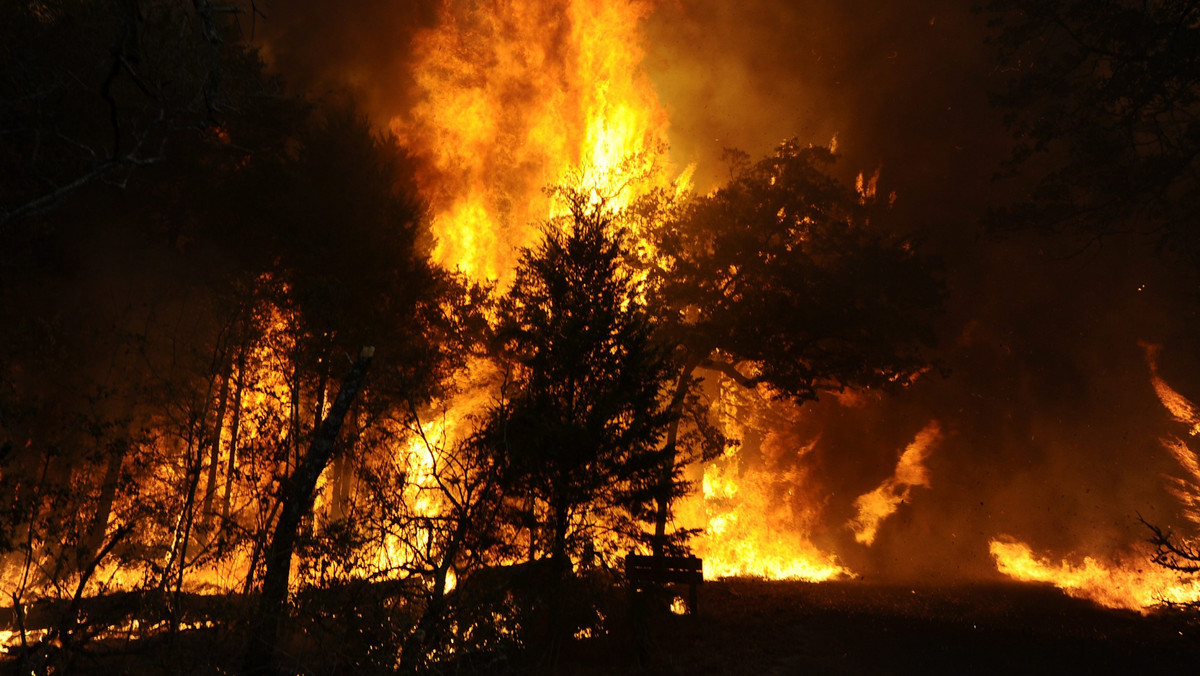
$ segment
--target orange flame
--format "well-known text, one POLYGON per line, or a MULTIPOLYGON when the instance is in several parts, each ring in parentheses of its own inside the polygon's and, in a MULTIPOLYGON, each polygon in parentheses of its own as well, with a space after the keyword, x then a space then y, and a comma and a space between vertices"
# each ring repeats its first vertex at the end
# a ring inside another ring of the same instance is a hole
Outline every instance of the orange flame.
MULTIPOLYGON (((1193 604, 1200 602, 1200 578, 1155 565, 1151 561, 1154 553, 1145 546, 1135 547, 1127 557, 1137 563, 1127 564, 1119 560, 1105 561, 1085 555, 1079 564, 1064 560, 1058 563, 1035 555, 1030 546, 1012 538, 1005 537, 990 541, 990 550, 999 571, 1015 579, 1051 583, 1073 596, 1089 599, 1107 607, 1132 609, 1142 612, 1162 603, 1193 604)), ((1168 477, 1168 491, 1180 501, 1183 517, 1200 525, 1200 457, 1181 438, 1169 437, 1160 441, 1184 471, 1186 477, 1168 477)), ((1175 421, 1189 426, 1189 435, 1200 433, 1200 411, 1191 401, 1169 386, 1159 375, 1157 360, 1159 346, 1142 343, 1151 377, 1151 383, 1160 401, 1175 421)))
POLYGON ((989 549, 1000 572, 1017 580, 1050 583, 1074 597, 1087 599, 1104 606, 1145 612, 1162 602, 1183 603, 1200 601, 1200 580, 1181 580, 1179 574, 1150 564, 1151 553, 1141 548, 1134 550, 1129 556, 1136 564, 1123 564, 1119 562, 1104 562, 1092 557, 1083 557, 1079 563, 1063 560, 1056 563, 1046 557, 1036 556, 1029 545, 1008 537, 990 540, 989 549))
MULTIPOLYGON (((1184 471, 1185 477, 1168 477, 1170 484, 1168 489, 1181 503, 1183 516, 1193 523, 1200 525, 1200 459, 1184 440, 1174 437, 1168 437, 1160 441, 1184 471)), ((1160 347, 1143 343, 1148 366, 1151 372, 1151 383, 1160 401, 1175 421, 1188 426, 1189 435, 1196 436, 1200 431, 1200 410, 1188 399, 1168 385, 1159 375, 1157 357, 1160 347)))
POLYGON ((530 243, 537 230, 530 225, 549 216, 552 208, 542 192, 544 186, 562 181, 570 167, 582 167, 582 185, 610 198, 621 191, 616 169, 629 158, 648 155, 666 142, 667 117, 642 68, 639 26, 651 8, 644 0, 546 0, 542 2, 495 1, 484 3, 445 2, 438 27, 421 32, 415 40, 417 87, 424 98, 408 115, 392 119, 392 127, 401 142, 424 158, 428 166, 419 178, 421 190, 431 200, 436 261, 478 279, 508 279, 515 261, 515 250, 530 243))
MULTIPOLYGON (((773 579, 797 579, 815 582, 850 576, 851 572, 842 566, 835 555, 821 551, 809 538, 820 517, 820 502, 803 498, 797 508, 792 499, 796 491, 804 490, 806 477, 802 464, 790 469, 771 467, 744 469, 739 457, 743 448, 738 444, 703 468, 702 496, 685 502, 680 511, 681 521, 704 523, 704 531, 692 542, 696 553, 704 559, 705 578, 745 576, 773 579)), ((745 431, 738 419, 738 406, 757 407, 766 406, 769 399, 757 400, 750 393, 743 402, 734 384, 724 380, 718 405, 722 412, 725 434, 735 439, 745 439, 745 431)), ((793 452, 800 457, 810 454, 819 440, 813 439, 793 452)))
POLYGON ((737 467, 736 456, 715 462, 705 469, 703 486, 708 526, 694 542, 696 553, 703 558, 705 578, 750 576, 771 579, 797 579, 811 581, 823 581, 851 575, 850 571, 840 565, 836 556, 820 551, 806 536, 807 525, 795 516, 788 505, 771 501, 772 490, 777 484, 797 482, 798 477, 786 473, 782 476, 763 471, 751 471, 732 477, 737 467))
POLYGON ((1189 426, 1189 435, 1194 436, 1200 433, 1200 410, 1189 400, 1165 383, 1159 375, 1157 357, 1160 346, 1142 343, 1146 356, 1147 363, 1151 373, 1151 383, 1162 404, 1176 421, 1189 426))
POLYGON ((881 523, 898 510, 900 504, 908 500, 913 486, 930 487, 929 475, 924 463, 935 445, 942 439, 940 424, 935 420, 927 424, 901 454, 893 474, 874 490, 858 497, 854 504, 858 514, 846 524, 854 531, 856 542, 871 546, 881 523))

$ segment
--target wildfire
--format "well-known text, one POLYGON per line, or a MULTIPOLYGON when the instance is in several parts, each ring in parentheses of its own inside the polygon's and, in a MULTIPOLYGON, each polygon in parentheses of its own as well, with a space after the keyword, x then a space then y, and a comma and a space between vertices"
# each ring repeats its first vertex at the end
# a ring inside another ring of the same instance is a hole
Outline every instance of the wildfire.
POLYGON ((736 455, 716 461, 704 470, 703 499, 707 514, 707 527, 694 543, 696 551, 704 560, 704 574, 707 579, 746 576, 774 579, 797 579, 818 582, 852 575, 837 560, 836 556, 821 551, 806 537, 807 525, 792 512, 790 505, 773 501, 771 497, 779 485, 797 482, 798 477, 793 474, 774 475, 764 471, 752 471, 733 476, 737 471, 736 455))
POLYGON ((1130 553, 1128 558, 1135 563, 1107 562, 1091 557, 1084 557, 1078 562, 1063 560, 1056 563, 1048 558, 1037 556, 1029 545, 1011 538, 1005 537, 991 540, 988 546, 1000 572, 1017 580, 1052 584, 1074 597, 1087 599, 1104 606, 1146 612, 1153 607, 1165 602, 1174 603, 1194 602, 1200 598, 1200 580, 1184 581, 1173 571, 1154 566, 1150 561, 1151 553, 1139 548, 1130 553))
MULTIPOLYGON (((1200 602, 1200 579, 1150 563, 1155 553, 1144 546, 1134 548, 1124 559, 1135 562, 1131 564, 1119 560, 1105 561, 1087 556, 1077 563, 1064 560, 1054 564, 1049 558, 1036 556, 1029 545, 1008 536, 990 541, 990 550, 999 571, 1015 579, 1051 583, 1073 596, 1089 599, 1104 606, 1129 609, 1144 612, 1161 603, 1192 604, 1200 602)), ((1191 522, 1200 524, 1200 456, 1181 438, 1167 437, 1160 442, 1184 471, 1185 477, 1168 476, 1168 491, 1179 500, 1182 515, 1191 522)), ((1192 437, 1200 432, 1200 410, 1188 399, 1168 385, 1160 376, 1157 361, 1159 347, 1143 343, 1152 386, 1164 407, 1175 421, 1188 426, 1192 437)))
MULTIPOLYGON (((742 461, 743 445, 730 447, 723 456, 707 464, 703 469, 702 494, 683 506, 683 519, 705 524, 703 531, 694 541, 694 549, 704 560, 705 578, 749 576, 770 579, 797 579, 818 582, 852 575, 834 555, 821 551, 809 538, 820 517, 820 501, 805 495, 795 496, 807 486, 804 464, 797 464, 789 468, 776 467, 770 462, 762 468, 744 468, 742 461)), ((747 435, 741 419, 768 404, 751 396, 739 397, 735 386, 726 381, 722 385, 719 403, 726 435, 742 441, 747 435)), ((818 438, 786 451, 802 459, 815 449, 818 438)))
POLYGON ((858 497, 854 504, 858 514, 847 524, 854 532, 856 541, 866 545, 872 544, 880 524, 896 511, 900 504, 908 500, 913 486, 930 487, 930 480, 924 462, 942 437, 940 424, 935 420, 927 424, 906 448, 899 458, 894 473, 874 490, 858 497))
POLYGON ((431 200, 436 261, 474 278, 508 280, 515 262, 515 251, 537 234, 533 224, 551 214, 551 205, 541 190, 563 179, 572 167, 582 167, 581 185, 609 199, 621 193, 621 165, 633 158, 642 163, 666 142, 667 116, 641 67, 639 24, 650 11, 650 3, 640 0, 546 0, 542 2, 495 1, 483 3, 445 2, 438 26, 418 34, 414 44, 416 84, 424 99, 406 116, 394 118, 391 125, 402 143, 426 160, 427 168, 419 177, 423 193, 431 200))
MULTIPOLYGON (((632 196, 625 185, 631 176, 648 177, 660 187, 687 188, 689 172, 673 182, 650 170, 666 141, 667 116, 641 67, 640 25, 652 7, 646 0, 549 0, 531 3, 503 0, 481 3, 448 0, 442 4, 438 24, 415 37, 413 73, 422 101, 391 124, 401 143, 424 161, 418 181, 431 206, 436 261, 478 280, 508 280, 516 263, 516 251, 537 236, 536 224, 555 214, 544 187, 568 180, 618 209, 632 196)), ((250 319, 262 335, 221 378, 229 380, 230 403, 204 422, 220 436, 214 452, 201 454, 165 436, 149 445, 149 451, 174 460, 155 463, 143 490, 167 501, 190 483, 206 503, 192 514, 180 514, 176 523, 159 526, 170 544, 156 565, 165 570, 187 564, 183 590, 240 590, 261 560, 261 553, 225 540, 241 533, 266 533, 276 515, 264 498, 276 491, 275 481, 292 471, 305 436, 298 420, 319 419, 325 411, 298 411, 311 392, 294 392, 287 355, 295 349, 289 310, 263 302, 250 319), (201 550, 222 547, 218 555, 200 557, 201 550)), ((418 434, 400 424, 383 432, 395 440, 393 457, 362 459, 355 462, 387 464, 403 481, 396 493, 417 520, 433 523, 443 511, 459 470, 443 452, 466 435, 471 412, 481 410, 488 374, 474 367, 475 380, 418 434)), ((364 575, 401 575, 435 534, 406 532, 381 535, 376 553, 365 560, 337 562, 364 575)), ((360 484, 355 474, 365 468, 335 463, 318 483, 312 528, 324 528, 342 518, 360 484)), ((145 571, 125 571, 114 560, 98 568, 88 593, 145 586, 145 571)), ((159 541, 163 533, 138 533, 146 541, 159 541)), ((21 570, 5 570, 5 582, 21 570)))
MULTIPOLYGON (((1200 458, 1182 438, 1168 437, 1160 441, 1184 471, 1185 477, 1168 477, 1170 485, 1168 489, 1181 503, 1183 516, 1193 523, 1200 525, 1200 458)), ((1157 360, 1158 346, 1143 344, 1149 369, 1151 373, 1151 382, 1160 401, 1175 421, 1188 426, 1189 436, 1196 436, 1200 431, 1200 412, 1194 403, 1172 388, 1159 376, 1157 360)))
POLYGON ((1200 412, 1192 402, 1173 389, 1161 377, 1158 370, 1157 355, 1161 347, 1144 343, 1141 345, 1145 351, 1147 364, 1151 373, 1151 383, 1160 401, 1176 421, 1189 426, 1189 435, 1194 436, 1200 433, 1200 412))

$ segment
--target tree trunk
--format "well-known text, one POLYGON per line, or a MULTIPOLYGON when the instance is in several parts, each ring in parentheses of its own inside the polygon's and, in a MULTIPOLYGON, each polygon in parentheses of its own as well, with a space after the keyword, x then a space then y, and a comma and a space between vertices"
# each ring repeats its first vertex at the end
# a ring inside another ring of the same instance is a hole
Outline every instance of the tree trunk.
MULTIPOLYGON (((332 462, 331 497, 329 502, 328 517, 330 521, 336 521, 346 518, 349 514, 349 506, 353 475, 353 465, 349 458, 340 454, 332 462)), ((349 421, 352 425, 354 420, 349 421)))
POLYGON ((664 555, 666 544, 666 525, 671 498, 676 458, 676 447, 683 403, 692 380, 692 374, 701 361, 693 357, 687 361, 679 377, 671 404, 672 420, 668 431, 665 448, 666 452, 661 472, 656 498, 655 530, 652 543, 654 557, 660 557, 664 555))
POLYGON ((236 387, 232 403, 234 407, 231 425, 231 435, 225 479, 221 513, 220 530, 223 536, 228 533, 232 499, 233 481, 238 451, 244 382, 245 364, 249 349, 247 345, 240 351, 238 360, 237 369, 236 387))
POLYGON ((123 461, 128 449, 128 441, 123 439, 111 447, 96 511, 89 527, 89 534, 87 542, 82 552, 81 561, 93 558, 103 545, 107 530, 108 523, 117 492, 123 461))
POLYGON ((199 533, 206 545, 212 532, 213 512, 213 504, 215 497, 221 446, 221 439, 230 391, 230 381, 232 377, 233 364, 231 360, 227 365, 223 366, 222 381, 218 397, 218 405, 213 426, 213 434, 209 449, 209 462, 207 470, 205 492, 200 512, 201 518, 199 533))
POLYGON ((312 432, 315 433, 317 427, 324 416, 327 396, 328 383, 330 375, 330 365, 329 354, 333 348, 333 344, 327 344, 318 361, 319 377, 314 398, 315 400, 312 432))
MULTIPOLYGON (((177 631, 180 618, 178 613, 182 583, 187 565, 195 514, 196 500, 201 473, 204 451, 204 439, 202 435, 195 443, 195 455, 193 460, 190 451, 193 442, 189 441, 189 478, 188 491, 184 506, 182 529, 175 558, 178 564, 173 593, 173 602, 171 608, 171 633, 177 631)), ((206 421, 203 417, 200 424, 201 431, 206 421)))
MULTIPOLYGON (((299 355, 293 354, 293 370, 290 388, 290 426, 291 430, 289 436, 288 451, 285 456, 285 460, 283 476, 289 476, 300 461, 302 432, 301 409, 300 403, 301 395, 301 387, 300 383, 301 371, 299 355)), ((314 431, 318 425, 314 423, 314 431)))
POLYGON ((566 547, 566 537, 569 525, 570 511, 569 503, 560 490, 559 496, 556 497, 554 508, 554 528, 551 558, 556 572, 560 577, 565 578, 571 567, 570 559, 566 547))
POLYGON ((537 540, 536 533, 537 529, 536 498, 531 494, 527 499, 527 505, 525 515, 527 528, 529 536, 528 545, 528 561, 531 562, 535 561, 537 556, 537 540))
POLYGON ((193 520, 195 496, 197 492, 200 475, 200 466, 203 454, 203 439, 197 440, 197 426, 202 430, 207 414, 207 400, 199 422, 195 420, 189 421, 185 450, 183 454, 187 480, 186 494, 182 511, 175 525, 172 543, 166 564, 163 569, 163 576, 160 584, 164 591, 170 590, 176 564, 178 564, 181 578, 183 569, 186 565, 186 551, 189 545, 189 538, 193 520))
POLYGON ((342 384, 334 403, 283 492, 282 508, 267 555, 263 586, 257 616, 245 657, 243 674, 249 675, 270 673, 273 666, 280 621, 285 608, 291 564, 299 526, 305 515, 311 512, 316 484, 335 451, 335 442, 345 417, 358 394, 374 354, 374 347, 364 347, 342 384))

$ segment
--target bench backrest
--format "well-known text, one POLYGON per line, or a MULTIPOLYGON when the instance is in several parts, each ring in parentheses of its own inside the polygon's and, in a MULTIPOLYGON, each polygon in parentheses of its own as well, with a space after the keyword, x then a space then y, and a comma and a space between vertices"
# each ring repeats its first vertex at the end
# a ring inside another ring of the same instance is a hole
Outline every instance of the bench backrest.
POLYGON ((625 570, 627 579, 634 581, 687 583, 693 584, 703 582, 703 573, 702 560, 697 557, 669 556, 659 557, 631 554, 625 558, 625 570))

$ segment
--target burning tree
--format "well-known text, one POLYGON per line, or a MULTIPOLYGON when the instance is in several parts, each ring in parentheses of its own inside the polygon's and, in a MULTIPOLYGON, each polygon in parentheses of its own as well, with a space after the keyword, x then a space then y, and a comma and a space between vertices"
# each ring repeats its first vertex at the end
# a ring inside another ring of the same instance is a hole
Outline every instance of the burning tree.
POLYGON ((512 289, 504 299, 498 334, 502 360, 512 370, 503 402, 492 410, 487 425, 487 442, 494 449, 511 496, 525 504, 530 558, 549 556, 559 576, 570 570, 572 560, 590 559, 594 552, 607 558, 640 539, 640 524, 662 456, 661 441, 675 415, 662 398, 673 367, 671 356, 656 333, 660 323, 645 296, 644 285, 625 259, 632 242, 630 231, 604 195, 562 187, 555 192, 565 204, 568 214, 546 223, 541 244, 523 254, 512 289))
MULTIPOLYGON (((670 332, 681 354, 672 407, 679 412, 701 369, 718 374, 747 389, 763 385, 775 396, 799 402, 816 399, 821 391, 902 386, 929 366, 922 349, 933 344, 933 319, 942 304, 943 289, 933 260, 919 253, 914 241, 883 228, 887 205, 879 203, 869 183, 855 191, 827 174, 835 155, 828 149, 789 141, 761 160, 752 164, 744 154, 731 153, 731 182, 709 195, 650 211, 663 222, 651 232, 658 256, 652 273, 671 318, 670 332)), ((660 552, 666 545, 667 508, 674 497, 669 479, 677 470, 676 461, 664 463, 657 503, 655 549, 660 552)), ((679 417, 668 431, 668 456, 674 459, 679 417)))
MULTIPOLYGON (((1200 6, 1174 0, 1091 2, 1083 0, 993 0, 985 5, 991 15, 999 66, 993 101, 1004 113, 1015 142, 1006 168, 1010 176, 1028 182, 1026 196, 989 214, 989 225, 1002 232, 1026 227, 1048 234, 1082 238, 1088 247, 1117 236, 1132 235, 1150 241, 1160 259, 1177 264, 1182 287, 1194 290, 1200 257, 1200 242, 1195 225, 1200 209, 1197 172, 1200 149, 1195 120, 1200 110, 1200 6)), ((1151 532, 1152 560, 1189 592, 1163 594, 1162 602, 1195 606, 1190 587, 1199 563, 1194 541, 1169 528, 1143 521, 1151 532)), ((1196 524, 1190 505, 1195 489, 1195 456, 1185 443, 1175 438, 1163 443, 1191 476, 1171 489, 1187 508, 1186 518, 1196 524)), ((1156 392, 1178 422, 1195 424, 1190 402, 1185 409, 1175 407, 1184 399, 1160 381, 1153 348, 1146 347, 1156 392)))

